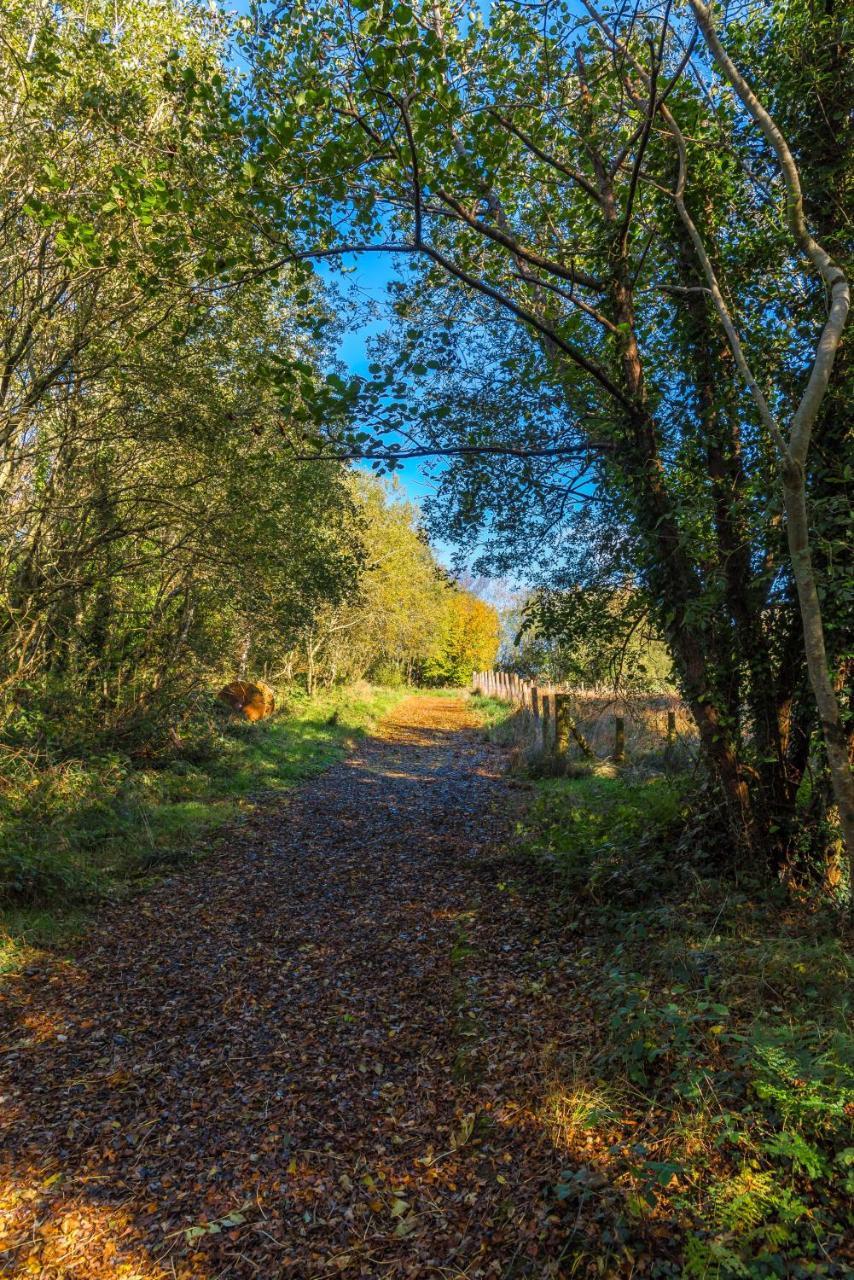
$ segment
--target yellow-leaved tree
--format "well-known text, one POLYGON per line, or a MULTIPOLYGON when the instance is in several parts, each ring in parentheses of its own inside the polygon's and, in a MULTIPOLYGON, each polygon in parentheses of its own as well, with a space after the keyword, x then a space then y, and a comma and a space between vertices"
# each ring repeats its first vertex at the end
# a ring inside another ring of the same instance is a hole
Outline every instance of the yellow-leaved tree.
POLYGON ((423 679, 432 684, 464 685, 470 683, 473 671, 491 669, 497 656, 500 640, 500 619, 496 609, 470 592, 462 589, 448 588, 441 617, 437 621, 436 652, 423 664, 423 679))
POLYGON ((289 656, 292 674, 304 673, 309 693, 318 686, 367 678, 388 686, 413 682, 439 646, 438 630, 449 591, 446 578, 418 526, 418 511, 411 503, 402 500, 396 487, 357 472, 349 476, 354 505, 353 519, 341 525, 340 540, 361 557, 361 569, 352 592, 337 605, 317 610, 298 647, 289 656))

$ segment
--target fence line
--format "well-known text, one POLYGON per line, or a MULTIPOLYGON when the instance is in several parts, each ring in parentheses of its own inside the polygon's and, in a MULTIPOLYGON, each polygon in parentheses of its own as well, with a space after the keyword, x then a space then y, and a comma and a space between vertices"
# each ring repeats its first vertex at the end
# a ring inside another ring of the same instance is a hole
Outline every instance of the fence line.
POLYGON ((663 750, 665 762, 673 761, 679 744, 686 746, 694 739, 694 730, 686 709, 677 695, 651 695, 635 702, 603 694, 601 690, 578 688, 572 690, 522 679, 514 673, 491 670, 473 673, 472 689, 481 695, 510 703, 519 709, 519 732, 531 751, 566 760, 573 742, 583 758, 593 760, 602 749, 602 724, 605 712, 614 707, 607 744, 607 755, 617 764, 637 754, 627 736, 627 714, 632 731, 641 728, 646 737, 645 752, 663 750), (592 727, 584 724, 584 711, 594 709, 592 727), (677 732, 677 711, 684 723, 677 732))

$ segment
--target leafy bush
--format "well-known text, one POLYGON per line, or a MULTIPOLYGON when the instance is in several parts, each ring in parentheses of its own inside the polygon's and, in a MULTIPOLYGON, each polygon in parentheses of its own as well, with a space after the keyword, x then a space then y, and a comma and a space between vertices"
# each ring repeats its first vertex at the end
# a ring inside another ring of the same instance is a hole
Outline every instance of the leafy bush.
POLYGON ((16 905, 27 906, 46 901, 78 902, 96 896, 97 880, 80 869, 44 852, 29 854, 13 849, 6 852, 0 860, 0 901, 16 905))
POLYGON ((570 781, 555 779, 541 783, 526 826, 538 856, 556 864, 566 887, 596 901, 639 900, 649 893, 660 894, 669 866, 675 866, 671 856, 672 836, 679 825, 683 804, 682 790, 678 779, 658 777, 635 783, 591 772, 570 781))

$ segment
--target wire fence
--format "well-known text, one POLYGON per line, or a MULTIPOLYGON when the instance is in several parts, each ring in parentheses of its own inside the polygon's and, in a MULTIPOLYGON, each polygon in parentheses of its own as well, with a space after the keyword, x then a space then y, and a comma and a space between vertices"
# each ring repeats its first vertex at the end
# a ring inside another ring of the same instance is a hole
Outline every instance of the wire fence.
POLYGON ((629 694, 598 688, 572 688, 523 680, 512 672, 489 671, 474 673, 473 684, 474 693, 509 703, 518 709, 514 721, 515 741, 528 755, 552 759, 557 764, 575 759, 608 760, 616 764, 656 761, 674 769, 688 768, 696 759, 697 736, 694 722, 684 702, 675 693, 629 694))

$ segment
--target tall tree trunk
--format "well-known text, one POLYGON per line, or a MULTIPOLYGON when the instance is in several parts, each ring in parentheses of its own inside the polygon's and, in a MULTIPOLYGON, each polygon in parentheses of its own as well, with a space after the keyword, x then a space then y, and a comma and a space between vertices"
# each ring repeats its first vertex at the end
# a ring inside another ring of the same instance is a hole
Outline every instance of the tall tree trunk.
POLYGON ((798 474, 785 476, 784 487, 787 521, 787 538, 800 606, 808 671, 819 714, 841 829, 850 855, 854 856, 854 775, 851 768, 847 738, 843 726, 838 697, 832 679, 826 651, 820 601, 813 568, 809 542, 809 527, 804 476, 802 471, 798 474))
MULTIPOLYGON (((800 172, 785 137, 721 44, 710 10, 699 0, 689 2, 715 61, 777 158, 785 188, 787 220, 793 242, 821 278, 829 294, 829 307, 806 385, 792 416, 788 439, 783 438, 745 364, 743 369, 761 414, 782 454, 782 477, 787 520, 787 538, 800 607, 808 672, 825 739, 826 753, 841 829, 851 863, 851 879, 854 886, 854 781, 838 698, 828 666, 821 606, 811 555, 806 490, 806 467, 811 436, 829 384, 850 307, 850 289, 844 271, 812 235, 806 222, 800 172)), ((729 336, 732 325, 723 303, 720 312, 729 336)), ((737 335, 730 338, 737 362, 739 358, 737 335)))

